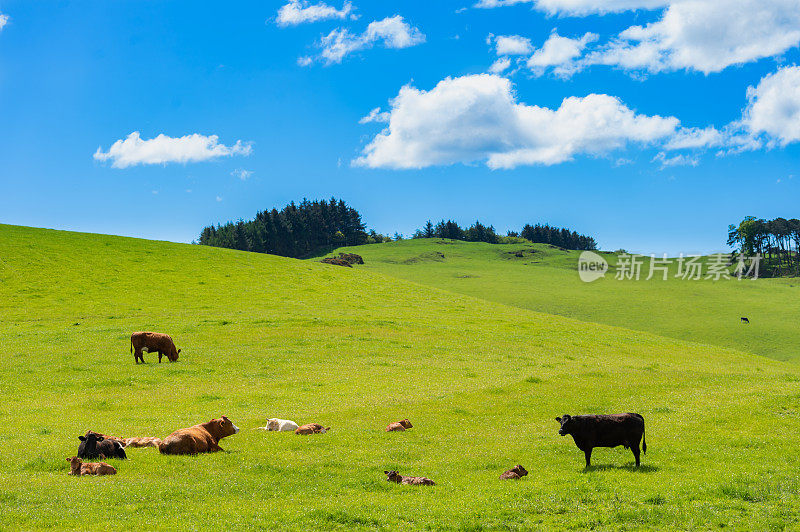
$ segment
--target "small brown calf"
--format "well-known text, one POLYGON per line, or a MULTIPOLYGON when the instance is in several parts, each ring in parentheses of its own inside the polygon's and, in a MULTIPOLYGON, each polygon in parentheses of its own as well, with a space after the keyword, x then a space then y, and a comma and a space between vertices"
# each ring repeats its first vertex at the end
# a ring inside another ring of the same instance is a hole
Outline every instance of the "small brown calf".
POLYGON ((92 462, 84 463, 81 459, 76 456, 66 459, 71 465, 70 475, 80 476, 87 475, 114 475, 118 472, 114 467, 104 462, 92 462))
POLYGON ((406 417, 406 419, 396 422, 390 423, 385 429, 387 432, 392 431, 404 431, 413 427, 410 421, 406 417))

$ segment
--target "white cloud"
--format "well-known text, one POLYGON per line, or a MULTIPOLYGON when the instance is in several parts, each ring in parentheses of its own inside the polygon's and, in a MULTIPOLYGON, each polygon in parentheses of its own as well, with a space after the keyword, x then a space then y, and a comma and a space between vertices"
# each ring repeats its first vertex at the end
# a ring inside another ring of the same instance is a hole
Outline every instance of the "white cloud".
POLYGON ((537 49, 527 61, 527 66, 537 75, 542 75, 548 67, 555 67, 554 73, 561 76, 567 76, 575 72, 579 67, 575 61, 581 55, 588 44, 597 40, 599 35, 592 33, 587 33, 578 39, 563 37, 553 32, 541 48, 537 49))
POLYGON ((501 74, 511 66, 511 60, 507 57, 501 57, 496 60, 489 68, 489 72, 495 74, 501 74))
POLYGON ((719 147, 723 145, 725 141, 725 135, 714 127, 710 126, 705 128, 680 128, 664 147, 668 150, 691 149, 701 149, 713 147, 719 147))
POLYGON ((748 102, 742 112, 742 118, 728 124, 719 130, 712 126, 704 128, 682 128, 663 146, 665 150, 701 150, 709 148, 720 148, 719 154, 723 155, 779 146, 783 147, 791 143, 800 142, 800 66, 783 67, 762 78, 756 87, 749 87, 747 91, 748 102))
POLYGON ((661 169, 677 166, 689 166, 696 167, 699 163, 699 157, 695 155, 678 154, 673 156, 667 156, 665 152, 660 152, 654 157, 653 162, 661 162, 661 169))
POLYGON ((361 118, 359 121, 360 124, 373 123, 371 122, 385 123, 389 123, 390 113, 386 112, 382 112, 380 107, 375 107, 377 108, 372 109, 368 115, 361 118))
POLYGON ((480 8, 493 8, 528 3, 533 4, 536 9, 546 12, 551 15, 558 15, 581 16, 591 14, 602 14, 642 9, 648 10, 663 7, 668 4, 668 0, 479 0, 474 6, 480 8))
MULTIPOLYGON (((402 16, 396 15, 379 21, 371 22, 363 34, 354 34, 345 28, 337 28, 322 38, 318 45, 322 50, 319 57, 327 64, 341 63, 344 57, 354 52, 365 49, 370 48, 377 43, 382 43, 384 47, 395 49, 406 48, 425 42, 425 35, 418 29, 405 22, 402 16)), ((305 65, 308 58, 301 58, 305 65)))
POLYGON ((123 140, 117 140, 105 153, 100 146, 94 154, 94 159, 100 161, 112 160, 112 168, 125 168, 136 165, 143 164, 189 163, 236 155, 249 155, 252 150, 251 144, 238 141, 233 146, 227 146, 219 143, 217 135, 205 136, 197 133, 176 138, 161 134, 150 140, 142 140, 139 132, 133 132, 123 140))
POLYGON ((9 16, 4 14, 0 13, 0 32, 6 26, 9 20, 9 16))
POLYGON ((800 141, 800 67, 796 66, 782 68, 772 74, 765 76, 756 87, 750 87, 747 92, 748 104, 743 113, 743 117, 740 123, 752 136, 766 135, 771 145, 777 144, 781 146, 800 141))
POLYGON ((231 175, 238 178, 243 181, 247 179, 253 175, 253 172, 251 171, 246 170, 242 168, 239 168, 232 171, 231 175))
POLYGON ((498 56, 511 55, 528 55, 533 49, 530 39, 516 35, 511 35, 509 36, 498 36, 494 38, 495 49, 498 56))
POLYGON ((351 2, 345 1, 341 9, 337 9, 322 2, 316 4, 310 5, 307 0, 291 0, 280 8, 279 7, 276 23, 280 26, 290 26, 330 19, 345 19, 353 10, 351 2))
POLYGON ((373 168, 420 168, 437 165, 483 161, 491 168, 512 168, 522 165, 551 165, 569 160, 580 154, 601 155, 631 143, 649 144, 667 138, 675 132, 679 122, 673 117, 648 116, 637 114, 615 97, 602 94, 566 98, 557 109, 518 103, 510 81, 495 75, 483 74, 444 79, 428 92, 406 85, 391 102, 389 126, 374 137, 353 164, 373 168))
POLYGON ((624 69, 657 72, 687 69, 707 73, 718 72, 728 67, 782 54, 800 43, 800 0, 672 0, 658 21, 642 26, 631 26, 608 44, 586 58, 585 64, 602 64, 620 67, 624 69))
POLYGON ((216 201, 218 202, 222 202, 223 200, 224 199, 220 196, 216 196, 216 201))

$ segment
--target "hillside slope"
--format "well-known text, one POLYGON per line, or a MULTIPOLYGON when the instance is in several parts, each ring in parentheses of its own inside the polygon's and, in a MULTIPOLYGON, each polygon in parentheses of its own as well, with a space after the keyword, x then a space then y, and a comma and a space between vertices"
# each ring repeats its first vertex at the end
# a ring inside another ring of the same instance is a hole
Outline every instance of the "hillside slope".
POLYGON ((6 425, 0 439, 0 529, 309 528, 354 528, 527 529, 544 527, 621 529, 797 526, 800 507, 796 434, 800 428, 800 373, 796 366, 742 353, 538 313, 434 289, 366 271, 229 250, 0 225, 0 412, 6 425), (65 458, 76 453, 78 435, 90 429, 120 436, 158 436, 225 414, 243 429, 220 444, 228 452, 195 457, 163 457, 152 449, 132 449, 115 478, 68 477, 65 458), (640 470, 632 470, 630 451, 597 449, 589 471, 571 440, 557 436, 556 414, 638 411, 646 418, 648 450, 640 470), (151 329, 170 333, 182 350, 179 362, 134 365, 128 342, 130 331, 151 329), (256 431, 270 416, 332 425, 331 433, 310 437, 256 431), (439 485, 425 489, 388 484, 381 473, 387 469, 434 478, 439 485), (496 476, 518 462, 533 473, 518 483, 501 483, 496 476), (384 433, 386 423, 409 416, 415 427, 406 433, 384 433))
MULTIPOLYGON (((563 251, 543 244, 525 245, 496 245, 433 239, 421 239, 338 249, 363 255, 367 263, 361 268, 475 297, 537 311, 644 331, 675 338, 737 349, 781 360, 800 361, 800 329, 796 326, 800 311, 800 279, 722 280, 686 280, 674 277, 678 266, 674 262, 666 282, 657 274, 648 282, 649 257, 644 263, 641 280, 615 281, 613 268, 606 278, 589 283, 581 282, 577 272, 578 251, 563 251), (750 318, 750 326, 739 323, 742 316, 750 318), (516 257, 517 251, 523 251, 523 257, 516 257)), ((614 267, 616 256, 603 254, 614 267)))

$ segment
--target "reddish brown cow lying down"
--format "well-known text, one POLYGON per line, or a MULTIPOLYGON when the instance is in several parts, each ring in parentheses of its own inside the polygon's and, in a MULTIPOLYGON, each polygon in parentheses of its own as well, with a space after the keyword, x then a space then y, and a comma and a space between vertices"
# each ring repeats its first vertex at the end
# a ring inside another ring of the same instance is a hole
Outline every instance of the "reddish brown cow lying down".
POLYGON ((306 424, 299 427, 295 430, 295 434, 302 435, 306 435, 322 433, 329 431, 332 427, 324 427, 320 424, 316 423, 309 423, 311 424, 306 424))
POLYGON ((519 479, 528 474, 524 467, 520 465, 516 465, 516 466, 500 475, 500 479, 519 479))
POLYGON ((239 429, 224 415, 221 419, 212 419, 211 421, 175 431, 164 439, 158 447, 162 454, 182 455, 221 451, 218 442, 223 438, 238 433, 239 429))
POLYGON ((404 431, 413 427, 410 421, 406 417, 406 419, 396 422, 391 423, 386 427, 385 431, 404 431))
POLYGON ((394 482, 401 484, 408 485, 428 485, 432 486, 436 484, 434 481, 428 478, 424 477, 415 477, 403 476, 397 473, 399 472, 392 470, 394 471, 383 471, 387 476, 387 481, 394 482))
POLYGON ((116 469, 110 465, 104 462, 88 463, 83 463, 82 459, 81 459, 76 456, 66 459, 71 465, 70 475, 80 476, 83 475, 113 475, 117 473, 116 469))
POLYGON ((176 349, 175 345, 170 336, 166 334, 150 332, 134 332, 131 336, 131 350, 134 354, 136 364, 140 361, 144 364, 143 351, 151 353, 158 352, 159 358, 161 364, 162 356, 166 355, 170 362, 175 362, 178 358, 181 349, 176 349))

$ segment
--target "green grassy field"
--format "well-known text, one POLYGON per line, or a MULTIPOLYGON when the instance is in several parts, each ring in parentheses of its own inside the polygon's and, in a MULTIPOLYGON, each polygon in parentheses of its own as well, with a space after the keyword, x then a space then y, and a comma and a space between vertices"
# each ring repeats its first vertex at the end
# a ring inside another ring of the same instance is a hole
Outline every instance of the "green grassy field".
POLYGON ((800 370, 797 365, 730 349, 557 316, 413 283, 379 273, 377 263, 354 269, 228 250, 106 236, 0 226, 0 406, 5 426, 0 436, 0 527, 7 530, 48 529, 370 528, 455 529, 791 529, 800 526, 798 432, 800 428, 800 370), (193 457, 160 456, 154 449, 132 449, 115 477, 69 477, 66 458, 76 453, 78 435, 90 429, 120 436, 158 436, 224 414, 243 430, 220 443, 227 452, 193 457), (589 471, 571 440, 558 436, 555 415, 635 411, 646 417, 648 452, 639 471, 632 468, 632 455, 620 448, 595 450, 589 471), (170 332, 183 352, 176 363, 134 365, 128 338, 133 330, 170 332), (252 430, 272 416, 333 426, 331 433, 309 437, 252 430), (385 468, 435 479, 437 487, 395 486, 384 481, 385 468), (497 475, 519 462, 532 473, 520 482, 500 482, 497 475), (405 433, 384 433, 385 424, 409 416, 415 428, 405 433))
POLYGON ((678 268, 675 262, 666 281, 656 274, 649 282, 645 280, 649 270, 649 256, 643 266, 641 280, 614 280, 615 254, 604 254, 612 268, 605 278, 589 283, 580 281, 577 270, 579 251, 565 251, 541 244, 515 245, 496 245, 435 239, 419 239, 340 249, 363 255, 366 264, 358 267, 454 292, 531 310, 650 332, 668 337, 732 348, 781 360, 800 361, 800 279, 708 280, 693 281, 673 277, 678 268), (750 318, 750 326, 739 323, 742 316, 750 318), (524 250, 523 257, 516 257, 514 252, 524 250))

